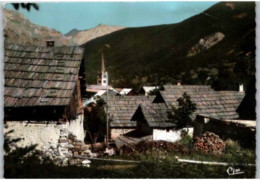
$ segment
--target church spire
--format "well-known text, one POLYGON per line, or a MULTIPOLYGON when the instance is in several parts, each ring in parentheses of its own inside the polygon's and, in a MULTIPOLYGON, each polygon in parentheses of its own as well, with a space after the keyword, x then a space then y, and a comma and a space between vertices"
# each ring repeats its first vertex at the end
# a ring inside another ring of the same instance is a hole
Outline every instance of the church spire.
POLYGON ((102 55, 101 66, 101 73, 104 73, 105 71, 105 66, 103 53, 102 51, 102 55))
POLYGON ((108 86, 108 73, 105 68, 105 65, 103 52, 102 51, 101 62, 101 72, 98 73, 97 82, 98 85, 107 86, 108 86))

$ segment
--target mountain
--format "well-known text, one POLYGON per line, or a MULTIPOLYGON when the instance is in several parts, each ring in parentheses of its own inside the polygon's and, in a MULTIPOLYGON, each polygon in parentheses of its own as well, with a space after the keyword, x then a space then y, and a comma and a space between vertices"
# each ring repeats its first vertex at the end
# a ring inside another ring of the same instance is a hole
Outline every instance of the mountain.
POLYGON ((100 37, 111 33, 125 28, 126 27, 116 26, 112 26, 101 24, 94 28, 86 30, 80 30, 74 29, 67 33, 66 35, 67 37, 71 37, 75 43, 76 42, 79 45, 81 45, 85 43, 98 37, 100 37))
POLYGON ((218 90, 238 90, 238 83, 244 83, 246 88, 249 81, 255 74, 255 2, 220 2, 203 12, 179 23, 173 24, 134 28, 126 28, 116 32, 97 38, 82 45, 85 49, 86 71, 87 80, 89 84, 96 82, 97 71, 100 70, 101 54, 100 50, 105 44, 109 44, 109 48, 104 48, 104 55, 106 67, 109 72, 109 83, 115 87, 133 87, 137 89, 143 84, 150 85, 158 85, 168 83, 176 83, 177 80, 181 80, 183 84, 207 84, 211 85, 218 90))
POLYGON ((4 23, 5 21, 4 35, 7 40, 20 44, 35 45, 40 45, 45 46, 46 44, 46 40, 51 40, 49 39, 55 40, 55 46, 68 45, 75 45, 75 44, 72 39, 64 36, 58 31, 49 28, 44 26, 40 26, 32 23, 21 13, 19 12, 6 9, 4 9, 4 23))
POLYGON ((64 35, 67 36, 72 36, 72 37, 76 35, 78 33, 82 31, 83 30, 79 30, 75 28, 69 31, 69 32, 64 35))

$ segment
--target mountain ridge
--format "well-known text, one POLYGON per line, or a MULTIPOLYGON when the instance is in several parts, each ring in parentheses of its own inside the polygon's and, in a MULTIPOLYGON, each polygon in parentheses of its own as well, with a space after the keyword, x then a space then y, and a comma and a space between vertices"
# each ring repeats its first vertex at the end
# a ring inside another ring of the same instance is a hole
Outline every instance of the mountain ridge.
POLYGON ((95 27, 89 29, 83 30, 72 29, 72 30, 65 34, 66 36, 71 38, 73 41, 79 45, 81 45, 90 41, 94 39, 111 33, 114 32, 124 29, 126 27, 121 26, 117 26, 107 25, 101 23, 95 27))
POLYGON ((78 33, 82 31, 83 30, 79 30, 76 28, 74 28, 65 34, 64 35, 68 37, 69 36, 74 36, 78 33))
POLYGON ((107 68, 110 74, 110 84, 116 87, 131 87, 138 88, 143 85, 158 85, 166 83, 174 83, 178 80, 182 80, 183 84, 209 84, 218 89, 226 89, 233 90, 237 89, 239 81, 248 84, 249 79, 254 75, 255 49, 255 3, 251 2, 220 2, 203 12, 187 19, 179 23, 148 27, 128 28, 94 39, 82 45, 85 49, 85 55, 87 72, 86 76, 90 84, 96 82, 96 73, 99 69, 100 65, 101 52, 98 50, 106 44, 110 44, 110 49, 104 49, 104 55, 107 68), (210 44, 205 46, 209 49, 200 47, 200 40, 204 38, 210 44), (241 70, 238 68, 244 64, 247 66, 241 70), (196 54, 188 57, 189 51, 196 54), (216 36, 218 42, 214 42, 216 36), (237 71, 240 73, 233 75, 237 71), (251 70, 244 70, 247 68, 251 70))
POLYGON ((67 46, 76 45, 71 38, 66 37, 62 35, 62 33, 54 29, 45 26, 41 26, 33 23, 28 20, 22 13, 16 11, 5 9, 3 10, 5 26, 4 29, 4 33, 5 39, 11 42, 19 44, 30 45, 36 45, 45 46, 46 44, 46 40, 52 39, 55 40, 55 46, 60 46, 65 45, 67 46))

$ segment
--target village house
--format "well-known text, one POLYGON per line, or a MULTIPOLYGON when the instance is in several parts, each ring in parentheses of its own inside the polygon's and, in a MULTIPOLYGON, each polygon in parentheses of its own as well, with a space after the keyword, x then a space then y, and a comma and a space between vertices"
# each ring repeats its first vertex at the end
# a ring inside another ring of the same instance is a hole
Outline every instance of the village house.
MULTIPOLYGON (((183 85, 179 84, 177 85, 164 85, 162 90, 158 92, 152 103, 143 105, 140 105, 134 114, 131 120, 137 122, 137 129, 153 136, 153 140, 164 140, 174 142, 181 139, 181 130, 177 130, 174 124, 169 120, 167 111, 171 110, 173 106, 174 107, 178 107, 178 99, 182 97, 185 92, 191 97, 192 102, 196 103, 196 111, 192 115, 193 123, 196 118, 196 115, 199 115, 216 119, 223 120, 238 119, 239 117, 237 110, 245 95, 243 89, 240 89, 240 91, 217 91, 213 90, 210 86, 202 85, 183 85)), ((188 130, 189 135, 193 136, 194 132, 193 124, 189 124, 184 130, 188 130)))
POLYGON ((82 105, 82 91, 85 87, 83 53, 83 49, 76 47, 55 47, 53 42, 47 42, 48 47, 27 46, 17 45, 5 41, 4 68, 4 74, 5 80, 4 87, 4 122, 7 126, 3 131, 15 130, 11 135, 14 138, 20 138, 24 139, 19 142, 21 146, 25 146, 34 144, 38 144, 37 148, 40 149, 47 144, 57 145, 60 135, 62 129, 69 131, 82 141, 84 140, 84 134, 83 123, 84 115, 82 105))
MULTIPOLYGON (((255 82, 254 80, 249 83, 245 95, 242 101, 237 96, 237 92, 231 91, 219 91, 222 100, 226 109, 230 109, 230 104, 235 102, 240 104, 234 105, 237 113, 237 117, 214 117, 203 114, 197 115, 194 124, 194 137, 199 136, 208 130, 217 134, 223 139, 227 139, 229 138, 240 142, 241 145, 249 147, 255 147, 256 124, 255 103, 255 82), (239 102, 236 101, 239 100, 239 102)), ((239 84, 239 91, 242 95, 244 90, 242 84, 239 84)))
MULTIPOLYGON (((127 133, 136 129, 136 122, 132 121, 131 120, 132 117, 136 110, 140 104, 150 104, 156 96, 109 96, 107 100, 108 110, 109 121, 111 138, 113 139, 119 136, 120 135, 127 133)), ((106 101, 106 98, 103 99, 106 101)))
POLYGON ((121 95, 132 96, 137 95, 137 94, 134 89, 130 88, 125 88, 121 89, 122 90, 118 93, 121 95))
POLYGON ((245 95, 244 91, 217 91, 213 90, 210 86, 204 85, 164 85, 163 88, 164 90, 160 91, 152 103, 165 103, 169 109, 172 106, 178 106, 178 99, 183 96, 184 92, 185 92, 191 97, 191 101, 195 103, 197 108, 193 115, 193 119, 195 119, 196 115, 204 115, 210 117, 221 119, 234 119, 239 118, 239 114, 237 113, 237 109, 243 99, 245 95))
POLYGON ((159 90, 159 87, 157 86, 144 86, 139 90, 138 94, 141 95, 143 95, 148 96, 150 92, 154 91, 155 90, 159 90))
POLYGON ((136 130, 142 132, 146 135, 152 135, 152 139, 156 141, 157 140, 164 140, 170 142, 174 142, 178 140, 180 140, 181 131, 175 132, 174 129, 177 125, 171 121, 168 117, 168 110, 167 106, 163 103, 151 103, 149 104, 141 104, 136 111, 131 119, 131 121, 136 121, 137 123, 136 130))

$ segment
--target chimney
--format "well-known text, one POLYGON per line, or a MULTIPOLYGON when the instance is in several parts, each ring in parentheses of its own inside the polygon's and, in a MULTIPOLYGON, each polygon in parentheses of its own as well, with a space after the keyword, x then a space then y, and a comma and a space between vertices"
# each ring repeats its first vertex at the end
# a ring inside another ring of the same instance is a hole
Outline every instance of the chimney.
POLYGON ((181 86, 181 80, 178 80, 177 82, 177 86, 181 86))
POLYGON ((239 92, 244 92, 244 88, 243 84, 239 84, 239 92))
POLYGON ((46 47, 54 47, 55 41, 53 40, 47 40, 46 43, 46 47))

